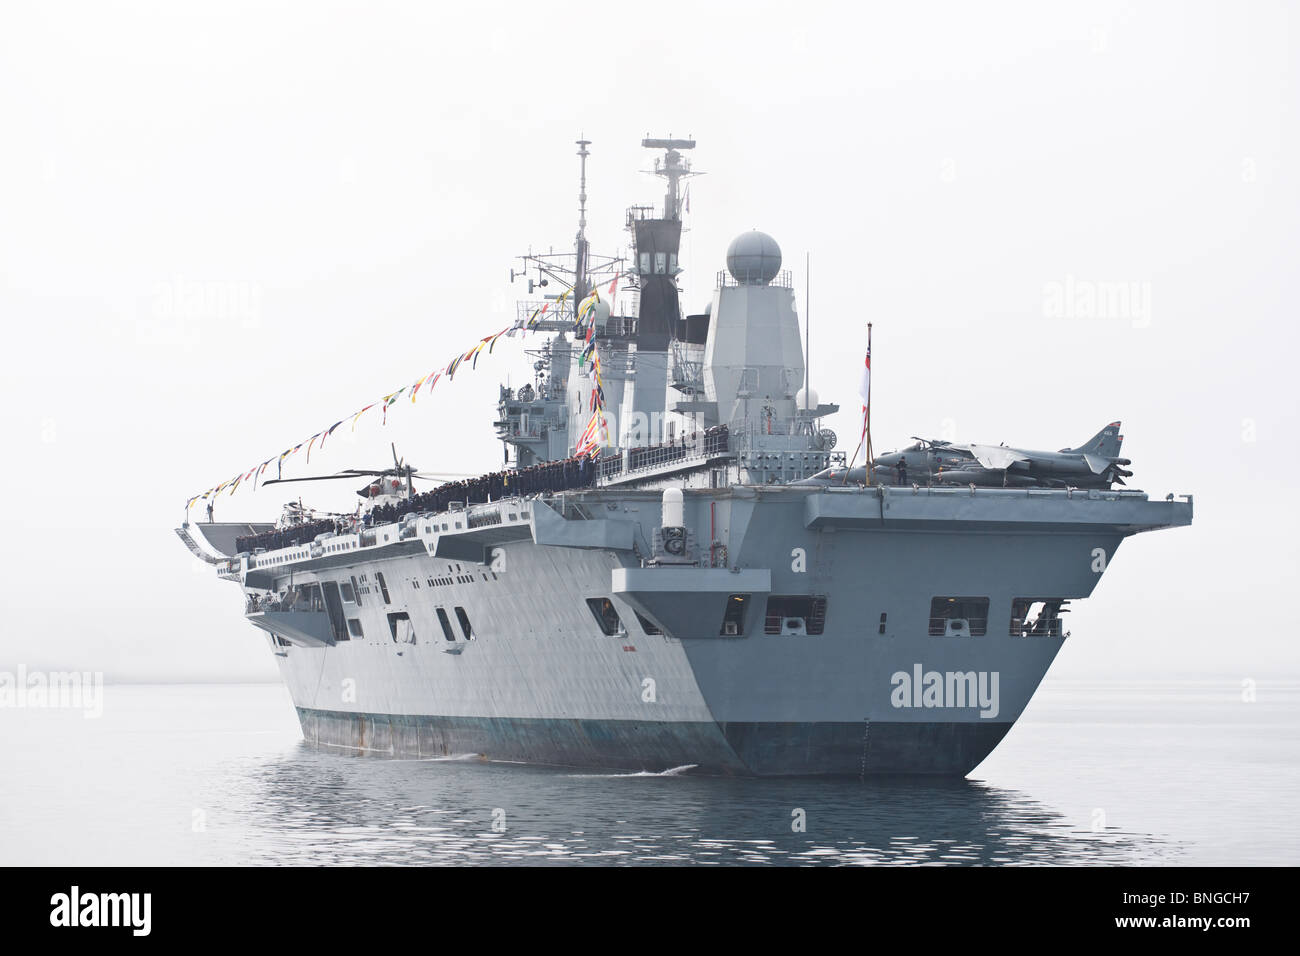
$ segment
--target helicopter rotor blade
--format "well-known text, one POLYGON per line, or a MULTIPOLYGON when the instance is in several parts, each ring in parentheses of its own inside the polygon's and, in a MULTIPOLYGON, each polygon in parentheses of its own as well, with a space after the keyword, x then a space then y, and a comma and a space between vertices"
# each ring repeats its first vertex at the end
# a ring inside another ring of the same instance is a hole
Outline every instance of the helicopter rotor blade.
POLYGON ((334 474, 336 475, 279 479, 271 479, 261 482, 262 486, 273 484, 284 483, 315 481, 324 481, 346 479, 356 480, 357 475, 349 473, 334 474))
POLYGON ((381 470, 371 469, 347 469, 332 475, 291 478, 269 479, 261 482, 262 485, 284 483, 349 479, 355 480, 366 477, 382 477, 392 475, 403 475, 409 479, 414 478, 430 481, 452 481, 477 476, 467 473, 443 472, 418 472, 410 465, 404 465, 400 470, 388 469, 381 470))

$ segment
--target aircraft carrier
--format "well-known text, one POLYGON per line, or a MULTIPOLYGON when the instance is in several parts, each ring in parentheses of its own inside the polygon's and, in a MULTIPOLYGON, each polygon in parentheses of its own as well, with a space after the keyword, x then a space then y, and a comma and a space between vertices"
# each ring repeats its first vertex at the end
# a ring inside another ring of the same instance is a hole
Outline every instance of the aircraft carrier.
POLYGON ((1117 422, 1082 447, 1053 453, 928 441, 854 470, 822 419, 839 410, 808 388, 793 285, 774 239, 754 231, 733 241, 704 314, 683 314, 677 280, 689 140, 644 140, 667 187, 662 204, 627 210, 633 250, 626 259, 594 255, 586 239, 584 140, 578 233, 571 253, 524 256, 512 279, 526 279, 532 300, 521 303, 517 328, 531 341, 529 384, 501 390, 495 429, 508 454, 502 473, 421 490, 405 464, 367 474, 356 516, 322 516, 291 506, 276 524, 187 522, 177 534, 242 593, 245 619, 261 631, 288 686, 307 742, 351 751, 414 757, 480 754, 489 759, 607 770, 756 775, 968 774, 1018 719, 1066 639, 1069 604, 1090 597, 1122 541, 1139 532, 1191 524, 1192 500, 1155 500, 1123 486, 1117 422), (618 282, 617 310, 602 289, 618 282))

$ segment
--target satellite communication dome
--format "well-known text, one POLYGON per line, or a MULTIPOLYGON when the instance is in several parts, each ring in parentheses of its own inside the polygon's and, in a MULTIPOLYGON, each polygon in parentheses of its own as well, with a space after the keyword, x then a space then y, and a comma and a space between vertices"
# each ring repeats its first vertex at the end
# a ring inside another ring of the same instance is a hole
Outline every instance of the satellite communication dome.
POLYGON ((755 230, 736 237, 729 246, 727 254, 727 264, 729 272, 738 283, 746 285, 767 285, 778 275, 782 260, 779 246, 773 238, 762 232, 755 230))
POLYGON ((819 406, 819 397, 818 392, 814 389, 808 389, 800 388, 795 395, 796 409, 801 410, 805 409, 814 410, 819 406))

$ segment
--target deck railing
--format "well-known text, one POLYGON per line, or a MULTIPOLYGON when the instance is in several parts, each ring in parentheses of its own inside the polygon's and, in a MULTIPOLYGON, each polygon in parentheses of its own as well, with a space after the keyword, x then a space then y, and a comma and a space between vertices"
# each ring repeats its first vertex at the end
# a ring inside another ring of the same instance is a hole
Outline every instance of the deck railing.
POLYGON ((929 636, 948 636, 947 624, 951 621, 956 625, 953 629, 952 636, 986 636, 987 619, 973 618, 949 618, 940 617, 929 619, 929 636))

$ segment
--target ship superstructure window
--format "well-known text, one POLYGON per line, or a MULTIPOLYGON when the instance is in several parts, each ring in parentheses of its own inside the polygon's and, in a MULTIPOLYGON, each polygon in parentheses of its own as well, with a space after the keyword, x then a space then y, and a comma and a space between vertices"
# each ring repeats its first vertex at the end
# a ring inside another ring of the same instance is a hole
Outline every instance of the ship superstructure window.
POLYGON ((325 610, 325 602, 319 584, 310 583, 295 586, 286 590, 282 603, 286 610, 317 612, 325 610))
POLYGON ((620 632, 621 622, 616 609, 609 598, 601 598, 588 598, 586 602, 602 632, 606 635, 611 636, 620 632))
POLYGON ((660 275, 666 274, 667 270, 667 253, 655 253, 655 274, 660 275))
POLYGON ((650 262, 651 260, 649 252, 640 253, 640 272, 645 275, 649 275, 651 271, 650 262))
POLYGON ((446 640, 453 643, 456 639, 448 616, 444 607, 437 607, 436 612, 446 640))
POLYGON ((463 607, 457 606, 454 610, 464 636, 465 640, 473 640, 473 633, 469 619, 467 614, 463 607))
POLYGON ((821 635, 824 631, 826 600, 825 596, 783 596, 773 595, 768 597, 763 632, 770 635, 821 635))
POLYGON ((932 598, 928 632, 930 636, 984 636, 986 632, 989 602, 988 597, 959 597, 941 596, 932 598))
POLYGON ((416 638, 408 612, 391 612, 387 616, 393 642, 415 644, 416 638))
POLYGON ((886 634, 887 616, 887 612, 882 612, 880 616, 879 627, 878 633, 882 635, 886 634))
POLYGON ((354 589, 351 583, 347 582, 340 582, 340 589, 342 600, 346 603, 355 604, 357 603, 354 589))
POLYGON ((363 638, 364 634, 363 628, 360 619, 348 618, 347 623, 349 633, 352 637, 363 638))
POLYGON ((636 617, 645 634, 650 635, 659 635, 663 632, 655 624, 638 612, 634 611, 636 617))
POLYGON ((727 603, 719 635, 726 636, 738 636, 744 634, 746 610, 751 598, 751 594, 733 594, 728 596, 727 603))
POLYGON ((1009 632, 1010 636, 1017 637, 1045 636, 1060 637, 1062 633, 1060 615, 1067 600, 1059 598, 1015 598, 1012 602, 1012 608, 1009 632))
POLYGON ((387 604, 391 602, 385 579, 382 572, 376 572, 376 580, 379 585, 384 603, 387 604))
POLYGON ((324 600, 324 607, 328 614, 331 629, 336 641, 349 640, 345 622, 345 614, 340 595, 340 589, 337 583, 332 581, 321 582, 321 589, 324 600))

